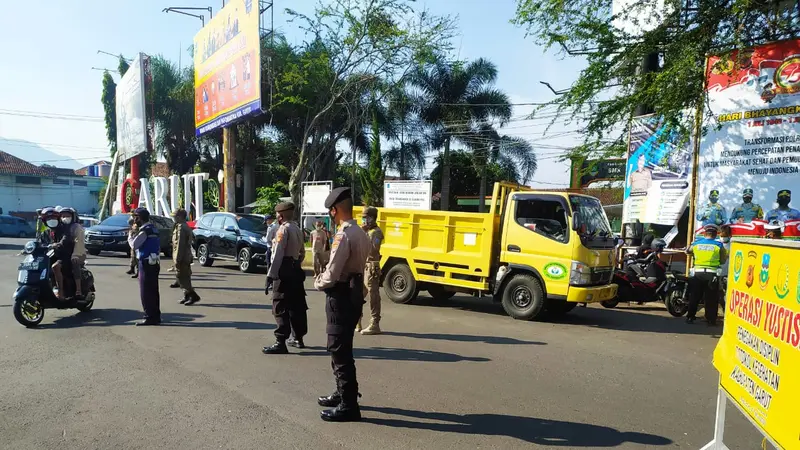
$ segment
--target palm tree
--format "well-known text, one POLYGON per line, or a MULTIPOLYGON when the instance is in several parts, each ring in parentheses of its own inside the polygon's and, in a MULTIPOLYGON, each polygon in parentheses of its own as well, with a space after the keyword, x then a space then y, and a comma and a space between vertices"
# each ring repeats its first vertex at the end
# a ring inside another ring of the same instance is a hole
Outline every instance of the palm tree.
POLYGON ((533 176, 537 168, 537 156, 530 142, 519 137, 500 135, 495 128, 490 125, 483 125, 473 133, 461 138, 464 143, 472 152, 473 162, 480 176, 479 197, 479 212, 484 212, 485 206, 484 201, 487 191, 487 170, 490 164, 496 164, 502 167, 513 167, 516 176, 514 181, 525 185, 533 176))
POLYGON ((442 164, 441 208, 446 211, 449 207, 450 193, 450 170, 449 159, 451 142, 455 139, 459 140, 492 119, 496 120, 502 125, 511 118, 511 107, 508 97, 502 92, 492 87, 497 77, 496 65, 482 58, 469 63, 439 61, 412 73, 409 79, 410 83, 418 92, 419 115, 421 120, 431 128, 436 139, 443 149, 442 164))
POLYGON ((171 62, 160 56, 151 59, 152 83, 150 95, 152 96, 155 127, 155 144, 165 158, 168 165, 172 172, 180 174, 190 172, 199 159, 200 154, 195 133, 194 102, 194 73, 191 68, 179 69, 171 62))
POLYGON ((383 132, 387 137, 397 143, 384 153, 384 159, 387 168, 396 171, 401 179, 408 179, 424 170, 425 164, 425 146, 419 136, 418 132, 422 126, 414 111, 416 106, 406 90, 405 86, 400 85, 393 88, 389 94, 385 118, 386 123, 383 132))

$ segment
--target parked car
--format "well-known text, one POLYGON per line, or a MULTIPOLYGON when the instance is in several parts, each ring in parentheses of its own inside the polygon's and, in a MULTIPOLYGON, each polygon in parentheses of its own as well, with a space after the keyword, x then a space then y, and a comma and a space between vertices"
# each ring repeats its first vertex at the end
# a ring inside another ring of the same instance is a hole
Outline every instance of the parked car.
POLYGON ((36 234, 34 229, 24 219, 8 215, 0 215, 0 236, 27 237, 34 237, 36 234))
POLYGON ((266 265, 266 255, 267 247, 265 237, 267 229, 262 216, 251 214, 237 214, 221 212, 205 213, 196 223, 193 231, 195 239, 195 249, 198 261, 203 266, 211 266, 215 259, 237 262, 242 272, 253 272, 256 267, 266 265))
MULTIPOLYGON (((120 213, 109 217, 98 224, 87 229, 85 235, 85 240, 87 251, 90 255, 98 255, 103 251, 123 252, 129 255, 130 249, 127 239, 130 228, 128 224, 129 214, 120 213)), ((161 249, 165 256, 170 257, 172 253, 172 244, 171 240, 174 223, 172 219, 166 217, 151 215, 150 217, 159 234, 161 249)))
POLYGON ((81 225, 86 229, 96 225, 100 222, 96 217, 90 216, 79 216, 79 220, 81 225))

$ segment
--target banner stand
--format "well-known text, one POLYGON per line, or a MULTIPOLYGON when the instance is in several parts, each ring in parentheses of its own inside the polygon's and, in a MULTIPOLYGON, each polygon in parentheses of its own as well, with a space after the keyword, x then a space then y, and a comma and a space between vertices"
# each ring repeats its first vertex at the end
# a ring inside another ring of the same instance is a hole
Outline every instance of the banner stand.
POLYGON ((724 443, 723 439, 725 424, 727 401, 730 397, 731 402, 751 423, 764 437, 766 441, 770 443, 775 449, 782 449, 772 439, 761 431, 751 417, 745 413, 742 409, 730 396, 721 385, 718 384, 718 391, 716 409, 714 433, 714 438, 699 450, 730 450, 724 443))

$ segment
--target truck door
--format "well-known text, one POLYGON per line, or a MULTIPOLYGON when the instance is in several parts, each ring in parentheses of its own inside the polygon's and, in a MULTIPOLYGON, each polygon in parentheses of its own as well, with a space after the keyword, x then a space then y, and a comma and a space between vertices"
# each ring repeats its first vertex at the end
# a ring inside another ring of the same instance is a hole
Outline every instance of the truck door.
POLYGON ((516 193, 509 197, 504 217, 502 238, 500 250, 500 261, 508 264, 526 267, 538 273, 545 285, 545 290, 548 296, 567 296, 569 284, 569 272, 572 260, 572 246, 570 242, 570 230, 568 218, 568 206, 565 198, 555 195, 516 193))

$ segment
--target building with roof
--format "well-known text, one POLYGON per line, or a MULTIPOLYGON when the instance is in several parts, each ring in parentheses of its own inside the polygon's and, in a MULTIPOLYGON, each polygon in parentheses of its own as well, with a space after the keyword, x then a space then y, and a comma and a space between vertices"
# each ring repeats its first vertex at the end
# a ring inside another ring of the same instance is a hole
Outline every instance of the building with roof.
POLYGON ((74 170, 47 166, 37 166, 0 150, 0 207, 4 212, 28 219, 34 219, 36 210, 45 206, 70 206, 85 214, 91 214, 97 211, 99 194, 106 183, 100 178, 80 175, 74 170))
POLYGON ((91 164, 83 167, 74 171, 79 175, 97 177, 109 177, 112 163, 106 160, 101 160, 91 164))

